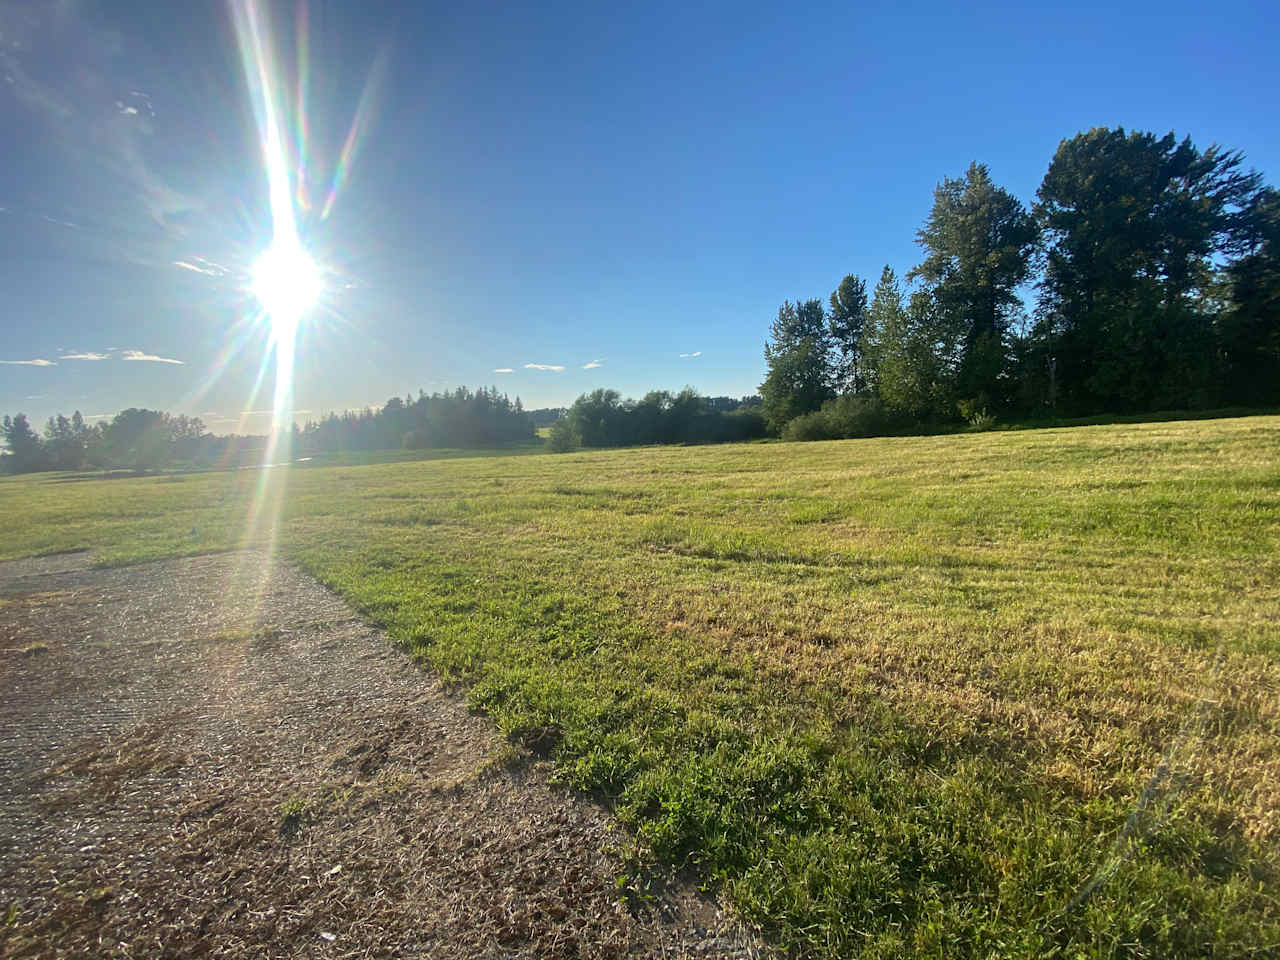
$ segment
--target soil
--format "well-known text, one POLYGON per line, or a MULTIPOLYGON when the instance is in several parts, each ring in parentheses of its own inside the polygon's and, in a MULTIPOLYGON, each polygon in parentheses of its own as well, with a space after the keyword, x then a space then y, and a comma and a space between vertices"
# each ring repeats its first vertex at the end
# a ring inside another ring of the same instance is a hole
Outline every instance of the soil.
POLYGON ((259 554, 235 553, 108 569, 94 568, 84 553, 0 564, 0 957, 756 957, 762 950, 746 929, 690 882, 646 866, 634 843, 600 804, 549 783, 550 763, 507 741, 323 587, 294 568, 259 554))

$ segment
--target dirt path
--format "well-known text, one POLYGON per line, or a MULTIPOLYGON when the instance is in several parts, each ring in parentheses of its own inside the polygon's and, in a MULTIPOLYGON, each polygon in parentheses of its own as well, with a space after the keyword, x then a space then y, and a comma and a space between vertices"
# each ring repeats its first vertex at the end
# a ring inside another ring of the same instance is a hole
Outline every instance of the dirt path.
POLYGON ((597 805, 546 784, 547 767, 509 746, 314 580, 256 554, 233 554, 103 570, 90 568, 85 554, 0 564, 0 915, 0 956, 255 957, 757 956, 758 951, 741 929, 684 883, 642 880, 622 903, 617 879, 627 874, 625 835, 597 805))

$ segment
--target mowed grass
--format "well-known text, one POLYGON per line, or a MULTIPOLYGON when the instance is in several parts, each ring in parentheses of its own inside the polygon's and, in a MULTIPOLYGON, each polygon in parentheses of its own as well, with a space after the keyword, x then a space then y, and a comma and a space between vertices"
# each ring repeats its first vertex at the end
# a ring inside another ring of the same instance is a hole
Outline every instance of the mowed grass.
POLYGON ((432 668, 461 685, 510 737, 551 753, 564 780, 603 795, 656 854, 721 887, 772 942, 818 957, 1257 957, 1280 950, 1280 418, 1258 418, 827 443, 643 449, 84 482, 39 478, 0 480, 0 557, 89 547, 104 564, 269 543, 342 594, 432 668))

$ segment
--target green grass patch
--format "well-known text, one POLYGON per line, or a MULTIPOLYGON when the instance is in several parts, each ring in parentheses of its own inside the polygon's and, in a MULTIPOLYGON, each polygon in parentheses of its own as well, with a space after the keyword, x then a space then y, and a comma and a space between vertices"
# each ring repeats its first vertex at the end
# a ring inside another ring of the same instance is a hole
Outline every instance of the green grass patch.
POLYGON ((920 957, 1058 956, 1063 957, 1262 956, 1280 946, 1277 870, 1280 866, 1280 417, 849 441, 583 452, 191 475, 181 485, 147 477, 64 484, 37 477, 0 481, 0 557, 90 548, 97 562, 120 563, 269 543, 327 583, 434 670, 463 686, 524 754, 552 757, 561 779, 604 796, 658 855, 720 885, 773 942, 815 956, 920 957))

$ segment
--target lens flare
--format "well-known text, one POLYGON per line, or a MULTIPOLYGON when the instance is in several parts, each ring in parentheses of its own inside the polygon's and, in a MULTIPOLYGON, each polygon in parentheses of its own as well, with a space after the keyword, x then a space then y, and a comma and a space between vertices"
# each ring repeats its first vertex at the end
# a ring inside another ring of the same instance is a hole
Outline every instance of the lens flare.
MULTIPOLYGON (((299 322, 322 294, 322 274, 300 240, 291 174, 294 169, 302 186, 305 143, 298 143, 292 157, 289 151, 285 126, 289 108, 279 82, 280 66, 270 42, 269 25, 257 0, 234 0, 232 7, 246 83, 253 103, 261 145, 271 220, 271 242, 251 268, 250 286, 270 325, 275 364, 272 432, 265 453, 263 469, 246 530, 246 542, 263 543, 269 553, 273 553, 288 474, 269 467, 292 459, 294 363, 299 322)), ((306 89, 300 82, 295 114, 304 114, 306 89)), ((307 49, 299 50, 299 69, 306 70, 307 49)), ((300 117, 297 128, 300 140, 306 133, 305 118, 300 117)), ((299 28, 305 36, 305 12, 301 12, 299 28)))
MULTIPOLYGON (((271 324, 276 363, 276 379, 273 436, 293 426, 291 405, 294 351, 297 327, 302 314, 319 293, 317 271, 299 241, 290 177, 290 167, 283 127, 285 106, 277 79, 278 70, 269 37, 269 24, 255 0, 244 0, 233 7, 243 66, 258 125, 267 183, 273 241, 256 263, 252 273, 252 288, 262 305, 271 324)), ((269 458, 276 454, 273 444, 269 458)))
POLYGON ((266 312, 272 326, 273 339, 277 341, 294 338, 299 320, 316 302, 322 290, 322 279, 316 264, 300 245, 273 244, 256 262, 252 270, 252 290, 266 312))

